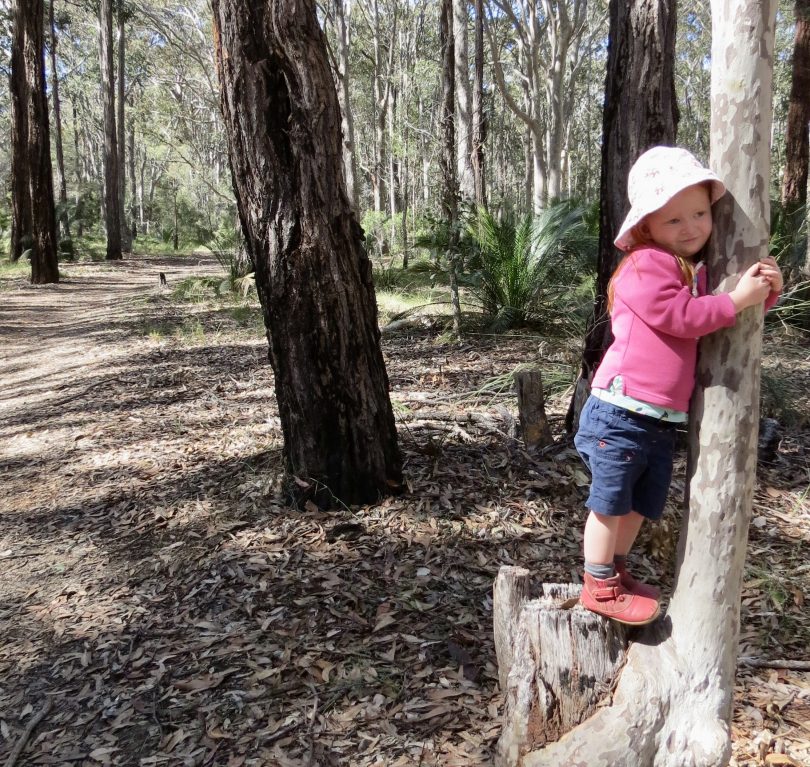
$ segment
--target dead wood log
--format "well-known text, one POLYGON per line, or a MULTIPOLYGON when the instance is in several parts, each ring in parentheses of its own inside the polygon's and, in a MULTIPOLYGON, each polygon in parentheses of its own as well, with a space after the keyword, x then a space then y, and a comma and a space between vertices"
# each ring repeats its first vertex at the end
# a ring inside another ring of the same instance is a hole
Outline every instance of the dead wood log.
POLYGON ((545 410, 541 371, 534 369, 515 372, 514 376, 518 402, 518 406, 523 439, 528 448, 545 447, 553 443, 553 439, 545 410))
POLYGON ((555 741, 589 717, 610 694, 614 682, 624 661, 627 645, 626 631, 621 625, 597 616, 579 605, 580 586, 572 584, 543 584, 543 598, 528 599, 531 586, 528 572, 519 568, 503 567, 496 581, 493 604, 496 651, 498 655, 499 677, 506 682, 503 728, 498 748, 498 763, 503 767, 518 765, 525 754, 548 743, 555 741))

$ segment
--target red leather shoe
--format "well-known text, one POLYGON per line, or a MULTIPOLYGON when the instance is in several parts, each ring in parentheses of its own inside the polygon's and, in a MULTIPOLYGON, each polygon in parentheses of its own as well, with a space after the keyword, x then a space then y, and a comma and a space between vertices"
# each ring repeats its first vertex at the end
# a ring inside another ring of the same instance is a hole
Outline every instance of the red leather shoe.
POLYGON ((660 606, 658 600, 632 593, 624 587, 618 574, 608 579, 600 580, 585 572, 584 584, 580 601, 585 608, 603 616, 624 624, 636 626, 648 624, 656 619, 660 611, 660 606))
POLYGON ((623 564, 614 563, 615 569, 620 578, 623 587, 633 594, 659 601, 661 593, 659 588, 639 581, 631 575, 623 564))

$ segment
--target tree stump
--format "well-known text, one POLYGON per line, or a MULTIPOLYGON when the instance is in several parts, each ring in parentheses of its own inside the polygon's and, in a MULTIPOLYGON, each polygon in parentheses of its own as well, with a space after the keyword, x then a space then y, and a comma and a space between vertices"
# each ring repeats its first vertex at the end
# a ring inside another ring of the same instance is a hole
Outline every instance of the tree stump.
POLYGON ((494 589, 495 642, 500 678, 504 684, 505 702, 502 734, 498 748, 498 764, 502 767, 517 765, 524 754, 556 740, 590 716, 609 695, 625 657, 627 641, 624 627, 584 609, 579 603, 581 586, 573 584, 543 584, 543 597, 534 600, 527 597, 531 587, 529 573, 521 568, 501 567, 494 589))
POLYGON ((517 392, 518 406, 523 439, 528 448, 545 447, 553 443, 553 439, 547 418, 545 410, 541 371, 535 369, 516 372, 514 377, 517 392))

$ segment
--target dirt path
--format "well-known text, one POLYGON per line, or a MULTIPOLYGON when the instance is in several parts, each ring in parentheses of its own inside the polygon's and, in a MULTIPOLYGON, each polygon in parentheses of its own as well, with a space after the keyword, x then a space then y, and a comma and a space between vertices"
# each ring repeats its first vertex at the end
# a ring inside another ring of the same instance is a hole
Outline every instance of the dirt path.
MULTIPOLYGON (((256 308, 211 301, 179 304, 170 289, 186 276, 220 273, 216 263, 171 259, 136 259, 117 264, 67 266, 60 286, 34 288, 22 282, 0 288, 0 763, 4 764, 38 713, 45 712, 16 763, 20 765, 117 765, 439 767, 489 765, 499 732, 500 701, 491 635, 491 587, 499 564, 530 565, 540 579, 556 581, 578 569, 583 492, 579 460, 563 442, 556 454, 532 459, 509 434, 508 392, 501 399, 482 385, 537 353, 534 337, 484 338, 462 348, 442 344, 437 332, 412 327, 385 339, 385 351, 411 493, 366 508, 304 513, 285 507, 278 493, 282 445, 263 333, 256 308), (170 288, 160 288, 158 273, 165 272, 170 288)), ((759 657, 795 657, 810 635, 803 597, 810 592, 805 438, 794 435, 784 441, 782 463, 761 478, 743 604, 743 653, 759 657)), ((766 670, 741 672, 735 692, 734 765, 759 765, 756 737, 771 732, 768 748, 810 757, 810 674, 766 670)), ((636 561, 666 588, 672 559, 672 528, 663 527, 661 540, 647 540, 636 561)), ((561 400, 552 415, 557 428, 565 406, 561 400)))

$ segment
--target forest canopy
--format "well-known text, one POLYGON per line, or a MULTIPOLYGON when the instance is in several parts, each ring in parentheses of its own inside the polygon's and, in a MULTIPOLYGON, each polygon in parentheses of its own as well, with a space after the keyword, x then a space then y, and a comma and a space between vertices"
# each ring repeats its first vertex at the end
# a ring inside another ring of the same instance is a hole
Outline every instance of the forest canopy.
MULTIPOLYGON (((236 242, 237 221, 219 102, 209 3, 197 0, 187 3, 123 2, 116 12, 116 38, 123 28, 125 115, 125 209, 139 248, 207 245, 213 249, 229 248, 236 242)), ((520 3, 490 0, 483 4, 485 23, 482 82, 486 197, 491 208, 521 215, 557 196, 572 198, 587 206, 598 200, 602 117, 608 25, 606 3, 543 3, 536 22, 540 35, 527 39, 526 8, 520 3), (556 84, 544 76, 563 34, 569 39, 562 80, 556 84), (542 8, 551 8, 570 6, 568 31, 561 26, 559 17, 543 16, 542 8), (525 117, 536 119, 545 142, 533 142, 525 117), (527 45, 533 46, 533 67, 526 64, 527 45), (550 106, 563 95, 561 113, 550 106), (538 164, 547 178, 536 176, 538 164)), ((440 86, 439 3, 392 0, 327 1, 319 6, 319 17, 326 32, 344 114, 351 117, 354 141, 352 188, 372 256, 402 250, 403 244, 432 229, 440 193, 440 86)), ((103 129, 97 10, 93 3, 53 1, 53 35, 46 33, 46 63, 52 126, 54 120, 50 50, 55 41, 67 201, 62 212, 74 223, 73 234, 102 237, 103 129)), ((710 59, 710 21, 707 3, 679 2, 676 54, 676 83, 680 116, 677 141, 705 159, 708 154, 710 59)), ((774 108, 772 197, 777 197, 783 165, 793 31, 793 4, 782 3, 777 30, 774 108)), ((11 146, 0 144, 0 176, 3 192, 0 221, 5 250, 9 236, 11 146)), ((0 34, 0 66, 7 82, 10 64, 10 11, 4 9, 0 34)), ((467 24, 467 91, 474 79, 475 13, 470 3, 467 24)), ((10 135, 10 95, 6 86, 0 89, 0 133, 10 135)), ((469 106, 457 111, 457 122, 471 119, 469 106)))

